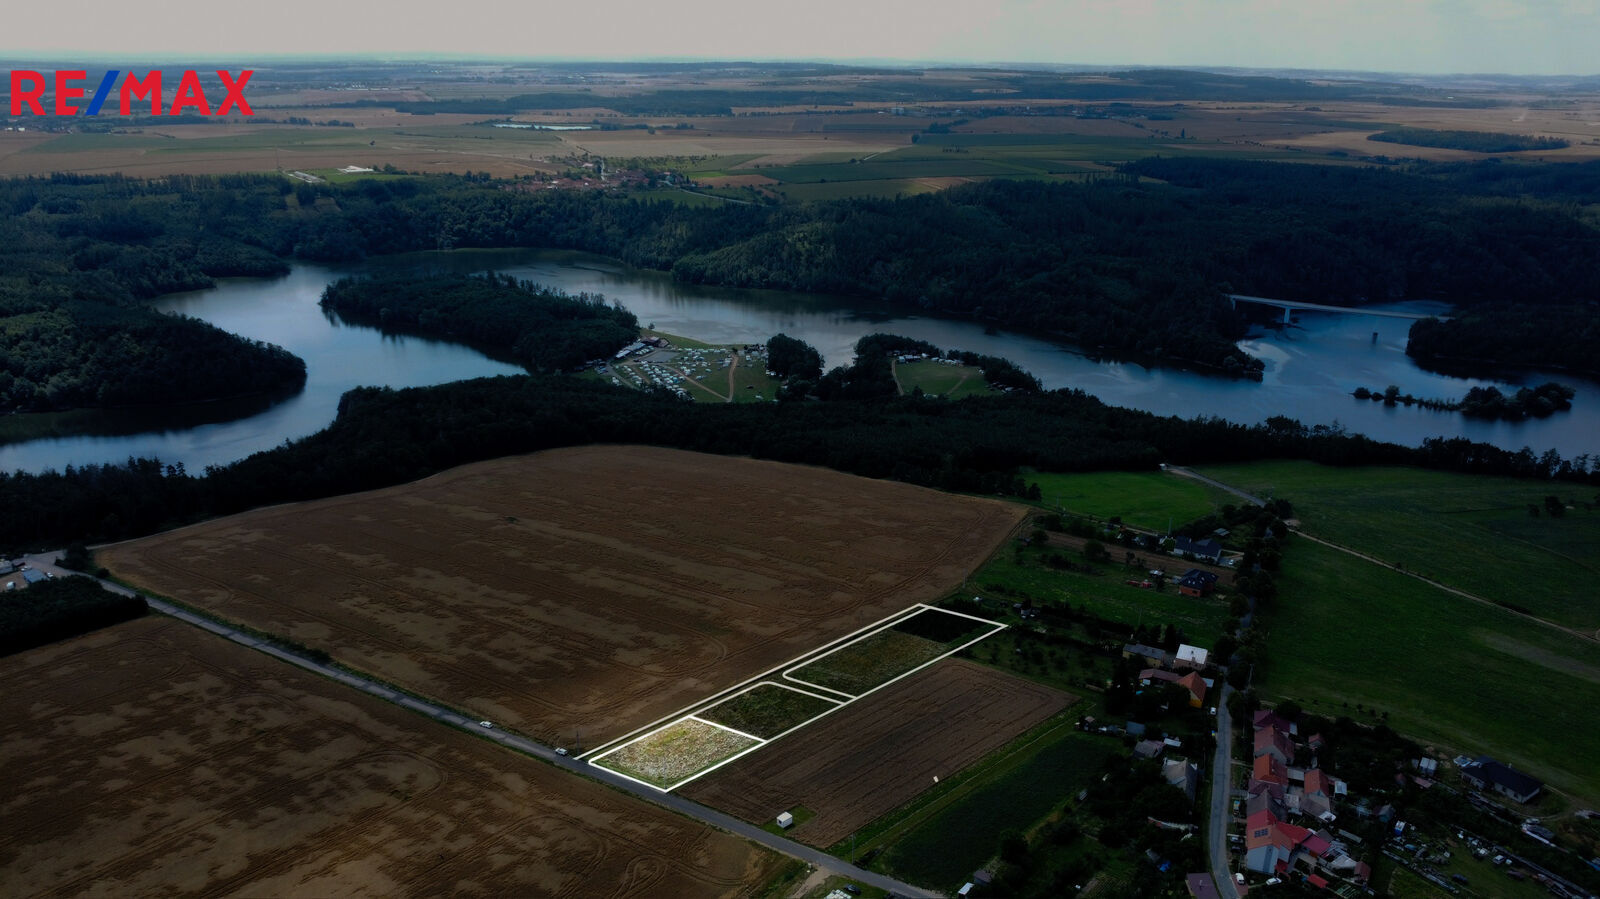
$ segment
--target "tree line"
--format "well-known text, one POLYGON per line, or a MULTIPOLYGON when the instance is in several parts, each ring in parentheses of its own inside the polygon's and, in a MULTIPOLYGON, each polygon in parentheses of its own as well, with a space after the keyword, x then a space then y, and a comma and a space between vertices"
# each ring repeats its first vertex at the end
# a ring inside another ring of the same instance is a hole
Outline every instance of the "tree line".
POLYGON ((1498 153, 1537 150, 1554 150, 1569 147, 1569 142, 1563 139, 1510 133, 1430 129, 1408 127, 1387 130, 1368 136, 1367 140, 1425 147, 1454 149, 1485 153, 1498 153))
POLYGON ((1358 386, 1351 394, 1358 400, 1382 401, 1387 407, 1399 404, 1446 411, 1458 411, 1469 417, 1519 421, 1530 417, 1545 418, 1557 412, 1570 410, 1576 392, 1573 388, 1554 382, 1548 382, 1533 388, 1521 388, 1509 396, 1493 386, 1470 388, 1461 400, 1416 397, 1410 394, 1401 394, 1398 386, 1390 385, 1381 392, 1358 386))
POLYGON ((1565 460, 1557 453, 1509 452, 1460 438, 1430 440, 1413 449, 1279 417, 1251 427, 1208 417, 1187 420, 1105 405, 1080 391, 1015 392, 952 401, 911 396, 767 404, 698 404, 566 376, 526 375, 472 380, 405 390, 359 388, 343 396, 335 422, 321 432, 196 476, 149 458, 45 472, 0 474, 0 504, 30 513, 0 519, 0 548, 55 548, 76 540, 98 542, 125 538, 263 505, 333 496, 408 482, 460 464, 557 447, 604 443, 632 443, 800 463, 949 490, 994 495, 1027 495, 1022 467, 1051 471, 1147 470, 1164 461, 1195 464, 1298 457, 1333 465, 1383 464, 1600 484, 1600 468, 1586 456, 1565 460))

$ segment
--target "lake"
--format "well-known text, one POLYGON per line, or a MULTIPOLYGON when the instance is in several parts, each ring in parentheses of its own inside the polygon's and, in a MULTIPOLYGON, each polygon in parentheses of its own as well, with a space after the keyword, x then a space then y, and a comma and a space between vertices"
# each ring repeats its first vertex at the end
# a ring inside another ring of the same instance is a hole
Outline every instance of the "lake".
MULTIPOLYGON (((1074 348, 1029 334, 987 328, 983 323, 924 316, 865 301, 791 292, 742 290, 678 284, 665 273, 635 270, 607 258, 561 251, 507 250, 412 254, 343 267, 296 264, 289 275, 273 279, 229 279, 210 289, 161 297, 154 307, 199 318, 231 332, 283 346, 308 362, 306 389, 282 402, 268 398, 173 408, 108 410, 8 417, 6 430, 59 435, 0 446, 0 470, 32 471, 153 456, 198 472, 318 431, 333 420, 340 395, 356 385, 422 386, 475 377, 520 373, 520 369, 455 344, 409 336, 386 336, 374 329, 342 323, 316 305, 325 284, 345 274, 382 270, 500 271, 575 293, 600 293, 629 307, 644 325, 712 343, 755 343, 782 332, 817 346, 829 366, 849 363, 857 338, 877 330, 922 339, 942 347, 1005 356, 1038 376, 1047 388, 1076 387, 1115 405, 1186 417, 1205 414, 1251 424, 1280 413, 1309 424, 1337 424, 1378 439, 1414 446, 1429 436, 1461 436, 1507 448, 1559 449, 1563 456, 1600 452, 1600 383, 1563 374, 1526 372, 1511 387, 1556 379, 1577 389, 1573 411, 1519 423, 1474 420, 1457 414, 1356 401, 1349 393, 1358 385, 1380 390, 1391 384, 1418 397, 1459 398, 1472 386, 1509 382, 1459 378, 1422 371, 1403 352, 1410 320, 1304 311, 1293 329, 1255 333, 1239 345, 1267 363, 1263 382, 1236 381, 1197 372, 1093 358, 1074 348)), ((1446 304, 1413 302, 1384 305, 1385 309, 1443 314, 1446 304)))

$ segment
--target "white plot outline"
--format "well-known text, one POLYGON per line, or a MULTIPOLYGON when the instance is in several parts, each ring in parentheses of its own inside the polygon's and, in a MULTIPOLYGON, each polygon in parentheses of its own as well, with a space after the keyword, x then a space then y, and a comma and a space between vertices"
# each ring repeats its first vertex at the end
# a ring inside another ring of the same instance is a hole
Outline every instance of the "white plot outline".
POLYGON ((609 766, 599 765, 614 774, 663 793, 671 792, 847 706, 918 672, 1007 628, 1006 624, 967 614, 918 603, 776 667, 663 718, 629 734, 596 748, 580 758, 597 765, 605 757, 683 721, 691 720, 723 729, 756 742, 666 787, 637 778, 609 766), (993 626, 990 630, 857 695, 852 695, 790 677, 788 672, 798 669, 927 611, 959 616, 993 626), (769 738, 761 738, 697 716, 703 712, 762 686, 773 686, 833 702, 834 706, 769 738), (781 678, 847 697, 842 700, 800 689, 789 683, 767 679, 773 672, 779 672, 781 678))
POLYGON ((578 755, 580 759, 594 759, 620 744, 648 735, 662 725, 673 721, 696 709, 710 706, 743 692, 772 675, 836 644, 852 642, 858 637, 887 623, 910 617, 922 608, 921 603, 891 614, 826 643, 790 660, 786 661, 702 700, 686 706, 578 755))

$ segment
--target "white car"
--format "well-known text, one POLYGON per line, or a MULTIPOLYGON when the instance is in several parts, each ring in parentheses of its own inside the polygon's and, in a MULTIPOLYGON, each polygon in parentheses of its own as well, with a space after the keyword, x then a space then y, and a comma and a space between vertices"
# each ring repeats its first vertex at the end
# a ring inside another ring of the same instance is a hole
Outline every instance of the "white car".
POLYGON ((565 747, 560 747, 555 750, 556 754, 560 756, 568 756, 568 751, 565 747))
POLYGON ((478 725, 486 729, 492 729, 493 725, 491 721, 486 720, 478 721, 478 725))

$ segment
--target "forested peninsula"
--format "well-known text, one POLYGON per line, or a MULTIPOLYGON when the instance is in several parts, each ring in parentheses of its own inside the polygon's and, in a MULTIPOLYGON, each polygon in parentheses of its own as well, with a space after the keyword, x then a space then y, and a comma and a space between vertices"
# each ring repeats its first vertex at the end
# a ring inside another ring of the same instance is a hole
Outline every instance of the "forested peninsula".
MULTIPOLYGON (((161 292, 202 287, 221 275, 281 273, 289 259, 347 263, 371 255, 452 247, 550 247, 595 251, 690 282, 806 290, 883 300, 936 313, 973 317, 1077 342, 1092 352, 1251 377, 1262 365, 1234 346, 1247 324, 1223 297, 1228 292, 1346 304, 1405 298, 1441 299, 1491 314, 1508 304, 1571 309, 1582 327, 1592 327, 1600 287, 1600 231, 1581 216, 1576 199, 1600 186, 1600 164, 1418 165, 1406 170, 1151 157, 1089 183, 985 182, 914 197, 773 205, 690 207, 642 193, 533 190, 532 183, 451 176, 298 185, 276 176, 173 176, 156 181, 70 176, 0 181, 1 408, 31 410, 214 398, 297 384, 295 360, 218 332, 200 332, 141 304, 161 292)), ((1518 360, 1531 340, 1482 347, 1473 364, 1518 360)), ((1537 340, 1552 341, 1569 329, 1539 331, 1537 340)))
POLYGON ((205 190, 116 179, 24 179, 0 183, 0 353, 0 412, 184 403, 299 389, 305 383, 305 363, 283 349, 244 339, 200 321, 154 312, 143 302, 162 293, 210 287, 218 276, 280 274, 288 265, 272 251, 207 230, 237 198, 227 180, 207 181, 205 190))
POLYGON ((341 279, 325 289, 320 305, 351 320, 376 326, 388 333, 405 332, 456 340, 516 362, 530 371, 565 371, 597 358, 605 359, 638 336, 638 320, 632 313, 597 296, 569 294, 508 276, 491 273, 482 276, 440 275, 421 276, 401 275, 341 279))

